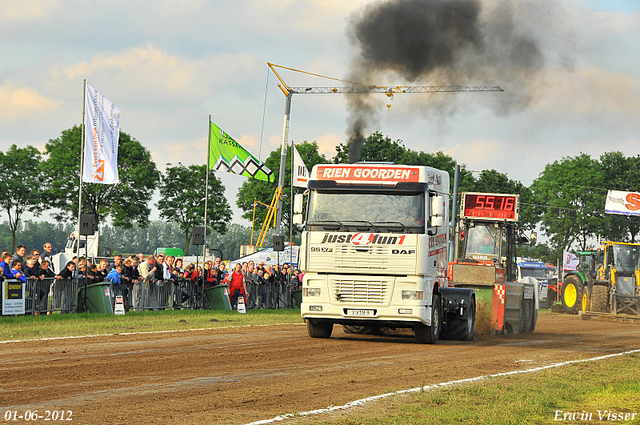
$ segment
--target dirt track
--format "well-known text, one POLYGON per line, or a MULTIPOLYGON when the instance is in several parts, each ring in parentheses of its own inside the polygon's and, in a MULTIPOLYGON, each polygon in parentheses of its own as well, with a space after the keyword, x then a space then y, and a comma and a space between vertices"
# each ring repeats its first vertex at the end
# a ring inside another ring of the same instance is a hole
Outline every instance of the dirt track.
POLYGON ((387 337, 355 336, 343 334, 341 326, 336 326, 332 338, 327 340, 309 338, 303 325, 276 326, 138 335, 118 335, 102 337, 0 344, 0 415, 11 409, 19 414, 37 409, 42 416, 46 410, 71 411, 74 423, 245 423, 284 414, 342 404, 368 396, 435 383, 537 366, 640 348, 640 324, 587 321, 561 314, 546 314, 540 318, 536 332, 523 337, 493 339, 487 338, 469 343, 442 341, 437 345, 417 345, 410 336, 387 337))

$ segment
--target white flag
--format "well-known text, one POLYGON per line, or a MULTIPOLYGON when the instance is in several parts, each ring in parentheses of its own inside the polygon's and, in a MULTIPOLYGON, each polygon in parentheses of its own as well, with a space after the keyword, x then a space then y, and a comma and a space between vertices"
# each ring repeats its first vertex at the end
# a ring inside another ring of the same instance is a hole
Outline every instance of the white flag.
POLYGON ((119 132, 119 118, 120 110, 92 86, 87 83, 85 103, 85 152, 83 182, 114 184, 119 182, 117 163, 119 132))
POLYGON ((575 271, 579 263, 579 260, 577 256, 573 254, 566 251, 563 251, 563 270, 568 271, 575 271))
POLYGON ((293 150, 294 155, 293 168, 293 185, 297 187, 307 188, 309 177, 309 173, 298 151, 294 145, 293 150))

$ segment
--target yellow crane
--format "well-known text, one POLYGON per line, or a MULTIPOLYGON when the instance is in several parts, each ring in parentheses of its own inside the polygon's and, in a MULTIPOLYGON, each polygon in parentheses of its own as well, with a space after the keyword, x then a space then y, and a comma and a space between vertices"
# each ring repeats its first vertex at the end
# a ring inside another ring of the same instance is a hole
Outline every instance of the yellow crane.
MULTIPOLYGON (((375 93, 384 94, 391 100, 395 94, 459 93, 480 92, 500 92, 505 91, 498 86, 464 86, 460 85, 408 86, 401 85, 391 86, 369 85, 343 80, 293 68, 278 65, 268 62, 267 64, 280 83, 278 85, 286 97, 283 133, 281 148, 281 159, 278 186, 271 203, 267 217, 263 225, 258 239, 260 243, 256 246, 261 246, 267 231, 270 227, 271 221, 275 219, 274 226, 276 230, 276 235, 280 235, 282 195, 286 162, 286 148, 288 141, 288 135, 290 119, 291 102, 293 94, 364 94, 375 93), (290 87, 274 68, 279 68, 336 81, 348 84, 344 86, 324 87, 290 87)), ((387 107, 392 106, 388 102, 387 107)))

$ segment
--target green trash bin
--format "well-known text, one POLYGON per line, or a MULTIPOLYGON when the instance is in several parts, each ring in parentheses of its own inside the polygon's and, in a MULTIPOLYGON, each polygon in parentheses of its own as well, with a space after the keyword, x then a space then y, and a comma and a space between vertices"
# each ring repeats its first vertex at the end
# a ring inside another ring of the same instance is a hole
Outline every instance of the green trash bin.
POLYGON ((228 293, 228 284, 222 284, 211 287, 205 290, 206 295, 209 301, 210 309, 215 310, 220 310, 231 311, 232 309, 228 293))
POLYGON ((292 300, 295 301, 295 308, 300 308, 302 300, 302 289, 297 289, 299 290, 293 290, 291 293, 292 300))
MULTIPOLYGON (((87 301, 86 305, 90 313, 107 313, 112 314, 113 310, 111 302, 111 282, 101 282, 93 284, 87 286, 87 301)), ((78 306, 80 307, 82 304, 85 289, 83 285, 78 292, 78 306)))

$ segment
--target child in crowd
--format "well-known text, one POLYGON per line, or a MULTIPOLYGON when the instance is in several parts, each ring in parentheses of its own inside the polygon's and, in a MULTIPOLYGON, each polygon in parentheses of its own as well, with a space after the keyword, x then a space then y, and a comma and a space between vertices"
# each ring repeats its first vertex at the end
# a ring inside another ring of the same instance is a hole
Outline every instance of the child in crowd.
POLYGON ((122 269, 123 269, 122 265, 118 265, 108 273, 106 277, 107 280, 111 280, 114 284, 121 284, 122 269))

